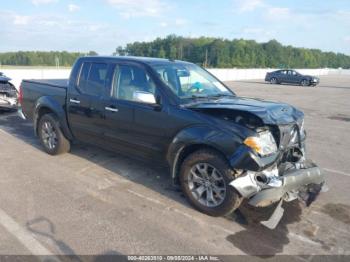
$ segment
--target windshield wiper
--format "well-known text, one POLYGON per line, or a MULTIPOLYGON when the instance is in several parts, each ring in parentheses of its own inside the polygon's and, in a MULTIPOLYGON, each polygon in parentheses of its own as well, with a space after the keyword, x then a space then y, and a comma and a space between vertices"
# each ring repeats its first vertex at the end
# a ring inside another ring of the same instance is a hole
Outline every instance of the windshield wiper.
POLYGON ((190 95, 192 96, 184 97, 182 98, 184 99, 208 99, 208 96, 206 95, 190 95))
POLYGON ((189 97, 184 97, 184 99, 190 99, 194 100, 205 99, 205 100, 216 99, 223 97, 234 97, 234 95, 230 94, 217 94, 213 95, 193 95, 189 97))
POLYGON ((218 94, 207 96, 209 98, 214 98, 229 97, 234 97, 234 95, 230 94, 224 94, 220 93, 218 94))

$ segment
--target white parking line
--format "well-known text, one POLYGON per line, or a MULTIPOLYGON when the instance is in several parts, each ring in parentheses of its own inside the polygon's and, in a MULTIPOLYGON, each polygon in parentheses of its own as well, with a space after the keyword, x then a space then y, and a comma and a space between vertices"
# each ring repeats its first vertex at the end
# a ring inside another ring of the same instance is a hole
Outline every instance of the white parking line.
MULTIPOLYGON (((50 261, 51 259, 54 261, 59 261, 51 252, 42 245, 33 237, 31 233, 22 227, 14 220, 4 211, 0 208, 0 225, 2 226, 12 235, 24 246, 30 251, 32 255, 41 256, 50 256, 50 261)), ((44 260, 44 257, 39 258, 44 260)))
MULTIPOLYGON (((177 213, 188 218, 197 222, 198 223, 203 224, 203 221, 181 210, 171 206, 169 206, 162 202, 158 200, 144 195, 129 189, 127 191, 132 194, 138 197, 157 204, 163 207, 167 210, 177 213)), ((214 225, 210 225, 212 226, 222 230, 228 233, 232 234, 233 232, 230 230, 225 229, 220 226, 214 225)))
POLYGON ((333 173, 346 176, 350 176, 350 174, 340 171, 332 169, 327 168, 323 168, 323 170, 333 173))
POLYGON ((166 205, 160 201, 157 200, 146 196, 144 195, 129 189, 127 191, 132 194, 138 197, 145 199, 149 201, 166 207, 166 205))
POLYGON ((293 237, 293 238, 306 243, 316 246, 320 247, 322 246, 321 244, 310 239, 298 234, 292 233, 294 232, 290 232, 289 231, 288 236, 293 237))
MULTIPOLYGON (((178 209, 173 207, 169 207, 164 203, 153 198, 144 195, 139 193, 132 190, 126 190, 130 193, 136 196, 146 200, 160 205, 167 208, 166 209, 166 210, 170 210, 177 213, 182 215, 200 224, 205 224, 207 223, 189 214, 178 209)), ((320 247, 322 245, 321 244, 297 234, 290 232, 289 231, 288 236, 300 241, 305 242, 305 243, 320 247)), ((222 226, 214 224, 209 224, 210 227, 218 229, 228 234, 233 234, 238 233, 234 231, 226 228, 222 226)), ((273 247, 269 245, 265 245, 270 248, 271 247, 273 247)))

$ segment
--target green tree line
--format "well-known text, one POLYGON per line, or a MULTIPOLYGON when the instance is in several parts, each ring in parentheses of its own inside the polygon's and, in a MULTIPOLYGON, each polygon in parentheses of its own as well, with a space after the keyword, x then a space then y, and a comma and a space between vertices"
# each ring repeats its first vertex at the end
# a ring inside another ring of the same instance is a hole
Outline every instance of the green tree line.
MULTIPOLYGON (((291 46, 284 46, 275 40, 264 43, 258 43, 253 40, 236 39, 232 40, 208 37, 192 38, 171 35, 165 38, 159 38, 150 42, 136 42, 127 44, 125 47, 117 47, 115 54, 120 55, 127 55, 178 59, 192 62, 206 67, 219 68, 264 68, 268 67, 273 68, 336 68, 340 67, 345 68, 350 68, 350 56, 339 53, 329 52, 323 52, 317 49, 296 48, 291 46)), ((63 51, 61 52, 53 51, 49 52, 35 51, 20 51, 12 52, 0 53, 0 65, 42 66, 71 66, 78 57, 88 55, 98 55, 93 50, 88 53, 70 52, 63 51)))
POLYGON ((79 57, 87 55, 97 55, 97 53, 93 51, 88 52, 90 53, 68 52, 64 51, 60 52, 56 51, 45 52, 41 51, 20 51, 16 52, 12 52, 0 53, 0 65, 9 65, 32 66, 60 66, 67 67, 72 66, 75 60, 79 57))
POLYGON ((340 67, 345 68, 350 68, 350 56, 339 53, 329 52, 323 52, 317 49, 298 48, 290 46, 285 46, 274 40, 264 43, 258 43, 253 40, 248 40, 238 39, 230 40, 218 38, 205 37, 195 38, 189 38, 172 35, 165 38, 159 38, 150 42, 136 42, 127 44, 125 47, 117 47, 115 55, 125 55, 155 57, 185 60, 207 67, 218 68, 230 68, 234 67, 241 68, 264 68, 268 67, 273 68, 336 68, 340 67))

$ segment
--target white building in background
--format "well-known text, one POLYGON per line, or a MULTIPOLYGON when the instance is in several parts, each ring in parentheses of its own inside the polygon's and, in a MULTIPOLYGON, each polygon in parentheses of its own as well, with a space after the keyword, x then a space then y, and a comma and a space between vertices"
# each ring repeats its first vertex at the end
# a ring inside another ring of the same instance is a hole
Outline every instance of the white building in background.
MULTIPOLYGON (((71 69, 67 68, 58 69, 54 68, 44 68, 42 69, 38 68, 1 69, 0 67, 0 71, 4 73, 8 77, 12 78, 12 82, 18 89, 22 79, 64 79, 69 78, 70 73, 71 69)), ((217 77, 222 81, 250 80, 263 80, 267 72, 271 72, 277 69, 208 69, 211 73, 217 77)), ((333 74, 346 74, 350 75, 350 70, 340 69, 329 69, 297 69, 300 73, 309 75, 313 75, 317 76, 333 74)))

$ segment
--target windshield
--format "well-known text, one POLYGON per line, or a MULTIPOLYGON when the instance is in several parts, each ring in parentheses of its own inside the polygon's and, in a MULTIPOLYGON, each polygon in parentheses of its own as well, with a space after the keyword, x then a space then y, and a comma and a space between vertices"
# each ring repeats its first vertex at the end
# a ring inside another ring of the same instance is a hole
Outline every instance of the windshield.
POLYGON ((224 96, 234 96, 234 93, 203 69, 198 66, 193 64, 168 63, 164 64, 151 65, 158 74, 163 81, 168 85, 172 92, 182 99, 188 99, 199 98, 203 97, 206 98, 224 96))

